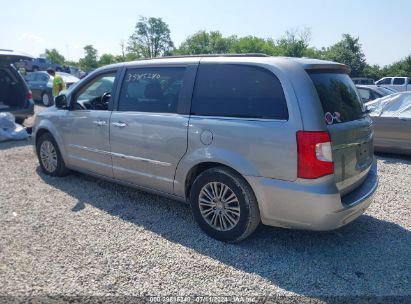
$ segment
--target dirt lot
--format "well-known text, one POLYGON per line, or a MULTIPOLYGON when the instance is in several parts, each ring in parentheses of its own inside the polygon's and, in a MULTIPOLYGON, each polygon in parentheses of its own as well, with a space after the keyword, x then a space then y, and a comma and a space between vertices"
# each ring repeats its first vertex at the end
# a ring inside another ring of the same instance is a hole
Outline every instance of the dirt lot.
POLYGON ((238 244, 226 244, 213 240, 202 233, 193 220, 189 207, 183 204, 76 173, 63 178, 55 178, 43 175, 40 171, 29 139, 28 141, 0 143, 1 182, 0 207, 0 295, 145 295, 160 296, 175 295, 228 296, 232 295, 261 296, 295 295, 318 298, 325 296, 411 296, 411 159, 385 155, 378 155, 380 185, 376 198, 367 213, 351 224, 336 231, 324 233, 297 231, 262 226, 248 239, 238 244))

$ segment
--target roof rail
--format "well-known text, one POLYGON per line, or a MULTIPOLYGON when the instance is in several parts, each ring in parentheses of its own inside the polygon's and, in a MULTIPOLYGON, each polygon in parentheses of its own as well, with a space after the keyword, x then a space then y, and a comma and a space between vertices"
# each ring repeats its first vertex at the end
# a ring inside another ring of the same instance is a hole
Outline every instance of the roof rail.
POLYGON ((271 56, 266 54, 260 53, 245 53, 241 54, 204 54, 186 55, 166 56, 161 57, 145 58, 140 58, 136 60, 151 60, 155 59, 184 58, 188 58, 209 57, 269 57, 271 56))

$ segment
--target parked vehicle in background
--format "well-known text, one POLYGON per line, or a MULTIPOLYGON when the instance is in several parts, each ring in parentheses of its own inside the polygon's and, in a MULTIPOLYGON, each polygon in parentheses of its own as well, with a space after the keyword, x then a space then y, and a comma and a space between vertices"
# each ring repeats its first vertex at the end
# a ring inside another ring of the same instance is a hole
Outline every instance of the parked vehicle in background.
POLYGON ((49 68, 53 68, 56 71, 62 71, 63 69, 62 65, 54 63, 44 58, 34 58, 36 59, 28 60, 22 60, 15 63, 15 65, 18 69, 23 68, 24 68, 26 72, 39 71, 46 71, 48 67, 49 68))
POLYGON ((9 112, 14 115, 17 123, 22 124, 26 118, 34 114, 34 103, 32 97, 32 93, 27 86, 23 78, 12 64, 18 60, 29 59, 31 56, 9 50, 0 50, 0 112, 9 112))
POLYGON ((63 68, 63 72, 70 74, 80 79, 86 74, 85 72, 78 68, 73 66, 64 66, 63 68))
MULTIPOLYGON (((50 106, 54 104, 54 102, 52 94, 53 76, 49 75, 48 73, 43 71, 33 72, 28 74, 25 79, 33 95, 33 99, 37 101, 41 101, 46 106, 50 106)), ((67 89, 73 84, 79 81, 78 78, 70 74, 62 72, 59 72, 63 80, 66 84, 67 89)))
POLYGON ((399 92, 406 91, 411 91, 411 78, 409 77, 384 77, 376 82, 375 84, 387 87, 394 89, 399 92))
POLYGON ((367 108, 371 111, 370 115, 373 121, 374 133, 374 146, 376 151, 411 155, 411 92, 402 92, 383 97, 384 98, 377 99, 367 104, 367 108))
POLYGON ((59 176, 66 175, 68 168, 91 174, 190 203, 197 223, 210 236, 223 241, 237 241, 245 238, 253 232, 261 221, 266 225, 315 230, 331 230, 347 224, 362 214, 371 203, 378 184, 373 151, 373 134, 370 117, 366 113, 345 65, 321 60, 248 55, 220 55, 174 58, 162 58, 110 65, 95 71, 65 94, 60 94, 56 99, 56 107, 50 108, 37 115, 34 129, 36 149, 41 168, 48 175, 59 176), (113 83, 103 91, 97 90, 102 82, 113 83))
POLYGON ((358 85, 356 84, 367 85, 373 85, 374 83, 374 79, 370 78, 358 77, 353 77, 352 79, 354 83, 354 84, 358 85))
POLYGON ((363 102, 366 103, 376 99, 379 98, 392 94, 396 93, 396 91, 379 86, 373 85, 356 85, 358 91, 363 102))

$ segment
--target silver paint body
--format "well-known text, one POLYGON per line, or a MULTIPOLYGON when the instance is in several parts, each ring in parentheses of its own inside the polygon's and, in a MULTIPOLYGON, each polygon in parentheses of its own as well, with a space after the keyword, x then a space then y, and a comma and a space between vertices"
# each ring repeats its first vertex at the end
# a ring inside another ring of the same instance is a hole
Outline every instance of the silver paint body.
POLYGON ((186 183, 190 170, 200 164, 207 163, 221 164, 233 169, 243 176, 253 189, 257 199, 263 223, 268 225, 315 230, 328 230, 337 228, 360 216, 371 202, 378 184, 372 146, 373 134, 369 117, 346 123, 327 126, 324 119, 324 114, 314 86, 305 69, 342 69, 340 64, 316 60, 273 57, 204 57, 200 58, 181 58, 148 60, 108 66, 97 70, 70 90, 66 96, 69 100, 76 90, 88 81, 108 70, 116 71, 120 84, 127 68, 178 66, 190 66, 194 71, 199 64, 216 63, 253 65, 264 68, 275 74, 282 84, 289 112, 289 120, 277 120, 192 116, 185 114, 126 112, 117 111, 119 84, 112 96, 112 111, 76 110, 50 108, 37 115, 34 131, 35 136, 45 130, 51 133, 57 142, 67 167, 76 170, 184 201, 188 200, 186 183), (297 178, 297 151, 296 134, 297 130, 329 131, 331 135, 335 173, 318 179, 309 180, 297 178), (368 151, 363 155, 360 150, 368 151))

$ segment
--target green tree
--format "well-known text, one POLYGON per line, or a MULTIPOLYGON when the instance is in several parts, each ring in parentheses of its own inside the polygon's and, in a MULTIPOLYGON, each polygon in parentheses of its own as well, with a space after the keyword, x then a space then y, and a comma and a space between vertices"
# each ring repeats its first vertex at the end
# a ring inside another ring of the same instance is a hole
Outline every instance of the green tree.
POLYGON ((111 54, 106 54, 108 53, 101 55, 99 61, 98 60, 98 65, 101 66, 112 64, 118 62, 116 56, 115 56, 111 54))
POLYGON ((324 58, 344 64, 348 66, 351 70, 351 77, 362 76, 364 72, 364 68, 366 67, 366 61, 364 53, 363 53, 361 44, 359 42, 359 37, 355 38, 348 34, 343 34, 342 40, 333 45, 325 50, 324 58))
POLYGON ((284 56, 293 57, 301 57, 305 56, 306 52, 307 52, 311 36, 311 31, 307 28, 301 30, 295 29, 291 30, 287 30, 285 35, 277 41, 277 46, 279 50, 279 54, 284 56))
POLYGON ((405 58, 383 68, 381 73, 385 76, 404 76, 411 77, 411 55, 410 55, 405 58))
POLYGON ((94 69, 98 67, 97 54, 97 49, 96 49, 91 45, 86 45, 84 48, 85 55, 84 57, 79 59, 79 64, 82 69, 86 71, 89 71, 94 69))
POLYGON ((362 76, 376 80, 380 79, 383 75, 383 72, 379 65, 372 65, 366 64, 363 70, 363 74, 360 76, 362 76))
POLYGON ((246 36, 248 37, 243 37, 236 40, 232 45, 230 52, 239 54, 244 53, 263 53, 269 55, 278 55, 279 51, 272 39, 265 39, 254 36, 246 36))
POLYGON ((51 61, 51 62, 61 64, 61 65, 65 63, 65 59, 63 55, 62 55, 54 48, 52 49, 45 49, 45 53, 41 55, 43 57, 51 61))
POLYGON ((134 54, 138 58, 151 58, 170 54, 174 46, 170 36, 170 31, 168 26, 161 18, 157 18, 149 17, 151 18, 140 17, 140 18, 135 27, 135 32, 130 36, 127 48, 129 52, 134 54))
POLYGON ((175 50, 174 54, 184 55, 207 54, 219 54, 228 53, 231 46, 237 38, 233 36, 226 38, 225 39, 219 31, 212 31, 208 32, 204 31, 200 31, 188 37, 185 41, 181 43, 180 47, 176 50, 175 50))
POLYGON ((324 55, 324 52, 321 48, 320 50, 314 47, 309 47, 305 49, 303 56, 305 57, 319 59, 323 59, 324 55))

